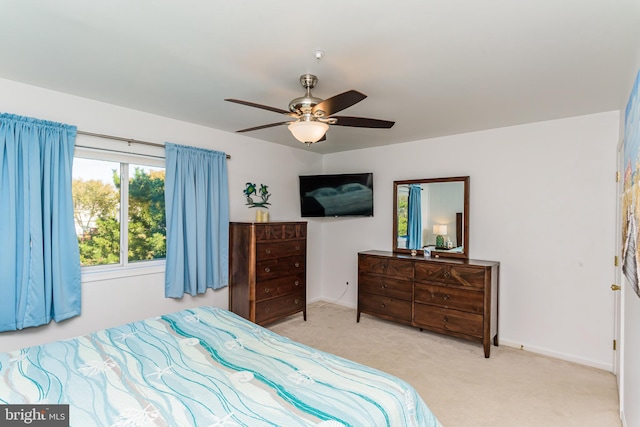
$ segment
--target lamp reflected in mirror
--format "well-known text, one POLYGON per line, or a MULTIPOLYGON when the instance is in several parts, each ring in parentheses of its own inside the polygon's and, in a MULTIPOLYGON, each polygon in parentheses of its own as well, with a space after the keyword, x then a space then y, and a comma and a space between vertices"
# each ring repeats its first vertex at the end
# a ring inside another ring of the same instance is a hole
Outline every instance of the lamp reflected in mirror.
POLYGON ((436 234, 436 248, 439 249, 446 249, 445 241, 445 237, 447 234, 447 226, 445 225, 434 225, 433 228, 433 232, 435 236, 436 234))

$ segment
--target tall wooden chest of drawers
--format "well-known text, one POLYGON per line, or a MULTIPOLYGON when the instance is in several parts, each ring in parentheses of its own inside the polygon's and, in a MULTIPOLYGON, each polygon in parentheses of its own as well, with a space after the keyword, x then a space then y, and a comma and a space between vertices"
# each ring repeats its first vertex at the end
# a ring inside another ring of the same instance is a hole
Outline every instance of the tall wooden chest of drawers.
POLYGON ((491 341, 498 346, 498 294, 499 262, 489 261, 437 258, 426 258, 381 251, 367 251, 358 254, 358 299, 357 322, 362 312, 389 320, 449 335, 480 342, 484 345, 485 357, 489 358, 491 341))
POLYGON ((307 231, 306 222, 287 222, 241 223, 230 223, 229 242, 229 310, 255 323, 263 325, 301 311, 306 321, 306 239, 307 231))

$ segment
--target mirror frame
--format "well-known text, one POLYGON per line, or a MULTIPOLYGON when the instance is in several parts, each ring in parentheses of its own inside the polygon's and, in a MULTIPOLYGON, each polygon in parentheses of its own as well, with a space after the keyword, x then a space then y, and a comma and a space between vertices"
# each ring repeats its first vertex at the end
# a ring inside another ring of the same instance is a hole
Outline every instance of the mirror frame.
MULTIPOLYGON (((463 251, 458 253, 452 253, 444 251, 431 250, 432 257, 462 258, 469 259, 469 212, 470 176, 461 176, 459 177, 433 178, 425 179, 400 180, 394 181, 393 202, 393 242, 392 244, 393 252, 411 254, 412 249, 397 248, 398 234, 398 219, 397 215, 398 209, 398 185, 423 184, 449 182, 463 182, 464 186, 464 209, 462 222, 463 236, 462 244, 463 246, 463 251)), ((417 253, 423 253, 423 249, 418 249, 417 253)))

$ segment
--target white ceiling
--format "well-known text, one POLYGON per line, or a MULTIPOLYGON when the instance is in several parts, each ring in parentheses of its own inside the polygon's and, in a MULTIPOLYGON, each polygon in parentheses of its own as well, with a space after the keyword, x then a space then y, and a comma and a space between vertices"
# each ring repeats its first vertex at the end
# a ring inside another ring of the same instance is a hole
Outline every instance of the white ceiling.
POLYGON ((224 98, 235 98, 287 110, 289 101, 305 93, 298 80, 300 74, 313 73, 320 79, 312 95, 324 99, 354 88, 369 97, 339 114, 396 121, 392 129, 365 129, 331 126, 326 141, 307 147, 294 139, 285 126, 250 132, 247 136, 322 153, 328 153, 620 109, 628 90, 640 39, 640 6, 638 0, 326 0, 314 3, 285 0, 180 0, 0 0, 0 77, 228 131, 287 120, 277 113, 226 102, 224 98), (321 48, 326 56, 318 62, 312 53, 321 48))

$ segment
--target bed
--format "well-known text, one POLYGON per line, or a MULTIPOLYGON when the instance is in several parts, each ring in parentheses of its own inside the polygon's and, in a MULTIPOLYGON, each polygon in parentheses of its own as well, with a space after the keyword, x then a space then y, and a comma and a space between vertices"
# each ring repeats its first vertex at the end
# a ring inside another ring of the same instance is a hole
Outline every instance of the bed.
POLYGON ((441 426, 419 395, 407 382, 383 372, 303 345, 250 322, 226 310, 214 307, 199 307, 123 325, 78 337, 0 354, 0 404, 69 404, 69 423, 73 427, 107 426, 120 427, 165 426, 231 426, 359 426, 441 426))

